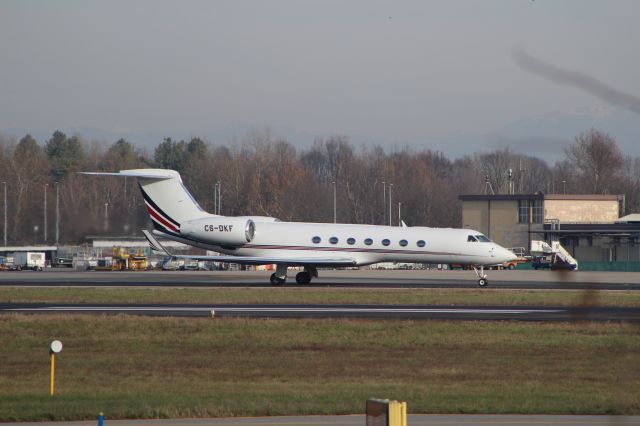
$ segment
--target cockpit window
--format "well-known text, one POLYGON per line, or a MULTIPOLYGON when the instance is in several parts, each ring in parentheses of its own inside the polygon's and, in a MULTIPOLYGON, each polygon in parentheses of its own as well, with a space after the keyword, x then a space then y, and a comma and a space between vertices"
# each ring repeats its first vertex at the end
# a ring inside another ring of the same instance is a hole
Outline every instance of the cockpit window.
POLYGON ((470 242, 477 242, 477 240, 474 236, 470 235, 469 234, 467 241, 470 242))
POLYGON ((487 237, 483 235, 475 235, 475 237, 478 241, 483 242, 491 242, 491 240, 487 237))

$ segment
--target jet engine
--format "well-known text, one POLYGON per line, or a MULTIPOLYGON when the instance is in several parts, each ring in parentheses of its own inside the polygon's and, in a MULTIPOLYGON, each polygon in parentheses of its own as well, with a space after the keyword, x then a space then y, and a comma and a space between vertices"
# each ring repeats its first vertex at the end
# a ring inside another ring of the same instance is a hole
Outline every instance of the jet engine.
POLYGON ((216 217, 204 218, 183 222, 180 227, 180 233, 185 236, 200 241, 216 245, 239 246, 252 241, 255 234, 255 224, 253 220, 241 217, 230 217, 218 216, 216 217))

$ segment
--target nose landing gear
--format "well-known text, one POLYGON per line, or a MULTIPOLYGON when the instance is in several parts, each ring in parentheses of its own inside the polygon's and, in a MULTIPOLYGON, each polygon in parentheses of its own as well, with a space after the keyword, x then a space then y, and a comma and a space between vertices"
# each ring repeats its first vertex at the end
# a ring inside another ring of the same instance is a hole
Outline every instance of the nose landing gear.
POLYGON ((478 285, 481 287, 486 287, 489 283, 487 275, 484 272, 482 264, 479 271, 476 266, 472 266, 475 272, 478 277, 478 285))

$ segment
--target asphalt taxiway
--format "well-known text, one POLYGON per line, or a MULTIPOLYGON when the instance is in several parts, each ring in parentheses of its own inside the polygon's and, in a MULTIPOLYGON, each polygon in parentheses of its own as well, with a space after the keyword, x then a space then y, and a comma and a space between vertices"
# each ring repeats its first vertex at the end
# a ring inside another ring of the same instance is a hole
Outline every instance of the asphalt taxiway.
POLYGON ((202 305, 184 304, 59 304, 37 303, 0 303, 0 313, 21 313, 36 314, 51 313, 109 315, 119 314, 153 316, 209 317, 294 318, 363 318, 429 320, 463 320, 502 321, 506 320, 525 321, 615 321, 640 322, 640 308, 604 307, 544 307, 465 306, 461 307, 444 306, 398 305, 301 305, 241 304, 202 305))
MULTIPOLYGON (((0 272, 0 286, 95 287, 270 287, 269 276, 271 272, 227 271, 160 271, 114 272, 78 271, 62 269, 39 272, 28 271, 14 272, 0 272)), ((424 270, 320 270, 320 277, 303 287, 368 288, 478 288, 475 275, 472 271, 424 270)), ((640 290, 640 273, 630 273, 535 271, 489 271, 489 288, 519 289, 608 290, 640 290)), ((298 286, 295 282, 295 271, 291 271, 286 286, 298 286)))

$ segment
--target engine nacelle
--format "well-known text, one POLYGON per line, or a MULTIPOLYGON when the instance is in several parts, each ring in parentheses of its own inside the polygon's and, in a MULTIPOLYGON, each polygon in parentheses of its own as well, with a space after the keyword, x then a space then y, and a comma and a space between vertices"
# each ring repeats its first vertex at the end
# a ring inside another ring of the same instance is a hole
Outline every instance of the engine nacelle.
POLYGON ((221 216, 219 217, 204 218, 183 222, 180 227, 180 233, 185 236, 201 241, 217 245, 239 246, 252 241, 255 234, 255 223, 251 219, 239 217, 227 217, 221 216))

